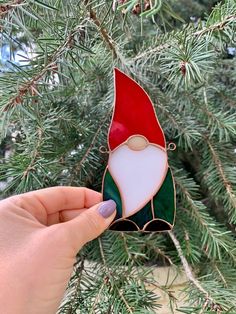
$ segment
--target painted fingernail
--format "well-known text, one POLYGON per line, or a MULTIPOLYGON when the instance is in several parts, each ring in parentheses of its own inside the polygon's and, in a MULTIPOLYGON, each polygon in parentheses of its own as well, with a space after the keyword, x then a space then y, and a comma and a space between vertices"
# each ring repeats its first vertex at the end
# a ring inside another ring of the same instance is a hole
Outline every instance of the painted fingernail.
POLYGON ((99 213, 103 218, 107 218, 113 214, 116 209, 116 203, 112 200, 107 200, 109 201, 104 201, 100 206, 98 209, 99 213))

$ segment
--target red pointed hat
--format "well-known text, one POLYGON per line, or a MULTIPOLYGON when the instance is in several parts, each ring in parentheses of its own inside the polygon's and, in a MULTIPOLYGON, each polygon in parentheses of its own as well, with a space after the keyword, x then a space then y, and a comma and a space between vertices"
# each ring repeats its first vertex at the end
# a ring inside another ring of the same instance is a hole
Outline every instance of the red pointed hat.
POLYGON ((153 105, 147 93, 132 79, 115 67, 114 73, 115 79, 115 97, 113 117, 112 119, 108 136, 108 143, 111 151, 113 150, 118 146, 126 141, 130 136, 137 135, 145 136, 150 143, 157 144, 164 148, 166 147, 165 138, 155 113, 153 105))

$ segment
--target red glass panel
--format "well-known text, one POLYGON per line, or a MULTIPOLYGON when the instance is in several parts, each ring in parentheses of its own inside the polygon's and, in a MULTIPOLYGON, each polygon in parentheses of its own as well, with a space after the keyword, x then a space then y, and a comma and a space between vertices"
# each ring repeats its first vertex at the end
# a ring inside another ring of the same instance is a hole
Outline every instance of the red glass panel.
POLYGON ((109 145, 111 150, 115 149, 119 145, 126 141, 131 135, 142 135, 146 137, 150 143, 157 144, 165 148, 166 145, 164 135, 154 111, 153 105, 149 97, 145 91, 132 79, 119 70, 115 68, 115 105, 113 117, 108 137, 109 145))

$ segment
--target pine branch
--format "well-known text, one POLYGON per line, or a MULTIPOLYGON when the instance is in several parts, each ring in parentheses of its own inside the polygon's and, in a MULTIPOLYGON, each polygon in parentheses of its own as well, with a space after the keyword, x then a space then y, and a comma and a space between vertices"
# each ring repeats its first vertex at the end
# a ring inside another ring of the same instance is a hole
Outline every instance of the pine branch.
POLYGON ((167 106, 165 106, 159 102, 156 105, 155 103, 155 107, 159 108, 168 119, 172 126, 174 126, 179 132, 179 134, 184 133, 182 127, 179 122, 178 120, 177 122, 176 115, 172 114, 173 113, 169 111, 167 106))
POLYGON ((186 202, 187 209, 182 208, 186 213, 188 215, 193 218, 197 225, 201 234, 202 242, 201 244, 203 249, 208 251, 209 255, 215 258, 222 259, 222 250, 231 257, 234 262, 236 260, 235 256, 231 250, 232 241, 229 235, 230 232, 221 227, 212 217, 208 214, 206 206, 200 201, 195 200, 186 186, 192 184, 192 189, 196 189, 198 187, 186 176, 181 177, 179 173, 179 176, 175 175, 175 181, 176 185, 180 190, 181 194, 183 198, 186 202))
POLYGON ((140 59, 144 59, 151 55, 151 54, 155 54, 167 49, 171 47, 171 45, 169 44, 162 44, 158 46, 148 50, 146 50, 143 52, 139 54, 132 59, 133 62, 134 60, 134 62, 140 59))
POLYGON ((111 51, 112 51, 114 59, 117 57, 117 52, 115 47, 115 43, 112 39, 110 35, 108 34, 107 30, 103 27, 101 22, 97 16, 96 12, 94 11, 89 3, 90 0, 85 0, 84 3, 89 13, 91 19, 97 27, 103 39, 111 51))
POLYGON ((170 100, 168 99, 169 100, 167 104, 162 104, 159 100, 158 103, 154 105, 159 109, 165 118, 167 118, 165 122, 163 121, 162 125, 164 126, 166 123, 166 132, 170 133, 171 139, 176 138, 179 142, 179 146, 183 148, 185 150, 190 149, 192 150, 195 142, 201 139, 202 136, 200 132, 200 127, 198 131, 198 127, 197 122, 193 116, 189 116, 183 117, 178 114, 178 112, 175 112, 170 104, 170 100), (172 130, 173 128, 173 132, 169 132, 169 130, 172 130), (193 125, 195 125, 194 129, 193 125))
POLYGON ((231 200, 232 197, 232 206, 233 204, 236 209, 236 199, 232 189, 232 187, 223 170, 223 167, 218 156, 216 151, 214 149, 209 140, 209 139, 206 138, 206 142, 207 142, 209 147, 214 161, 219 174, 222 179, 224 185, 227 193, 229 194, 231 200))
POLYGON ((72 49, 72 48, 74 44, 74 38, 76 34, 80 33, 81 29, 81 25, 75 27, 75 29, 71 31, 65 40, 56 50, 51 56, 48 56, 48 63, 34 76, 29 80, 27 81, 22 85, 18 87, 18 92, 9 100, 7 104, 3 106, 2 111, 8 111, 13 108, 17 105, 21 103, 22 103, 24 97, 26 97, 28 93, 33 94, 34 96, 36 89, 36 85, 44 76, 48 71, 51 72, 55 71, 56 68, 57 70, 57 60, 64 54, 67 49, 72 49))
POLYGON ((72 302, 70 303, 70 307, 66 313, 67 314, 72 314, 73 312, 74 307, 76 302, 77 296, 80 292, 80 287, 82 276, 84 269, 84 257, 82 256, 80 256, 80 263, 79 267, 75 269, 76 283, 73 288, 74 289, 74 293, 72 297, 71 296, 72 302))
POLYGON ((79 163, 76 168, 76 171, 79 172, 81 167, 86 159, 90 153, 96 141, 98 135, 104 125, 104 124, 108 118, 112 110, 112 107, 106 114, 103 120, 101 121, 100 125, 94 135, 89 146, 84 155, 79 163))
POLYGON ((124 247, 126 254, 127 252, 128 260, 132 260, 132 264, 133 264, 132 255, 131 255, 128 247, 127 240, 125 236, 125 233, 124 232, 120 232, 120 236, 124 244, 124 247))
POLYGON ((35 163, 38 156, 40 152, 40 148, 43 141, 43 132, 41 128, 38 128, 37 132, 38 134, 38 138, 37 143, 35 149, 32 154, 32 158, 30 163, 27 168, 24 172, 22 178, 23 179, 28 176, 28 173, 33 170, 34 170, 34 163, 35 163))
POLYGON ((220 178, 225 188, 226 194, 228 196, 229 202, 233 211, 233 213, 231 210, 231 220, 236 220, 232 217, 235 216, 236 204, 236 194, 235 194, 232 186, 224 171, 224 168, 220 159, 217 153, 212 144, 208 138, 206 138, 206 143, 207 143, 211 153, 212 159, 213 160, 220 178))
POLYGON ((105 277, 102 284, 103 285, 101 285, 96 297, 95 298, 95 299, 91 308, 88 314, 94 314, 95 312, 96 307, 102 293, 102 291, 104 288, 106 284, 106 282, 105 277))
MULTIPOLYGON (((98 238, 98 239, 100 251, 104 267, 105 267, 106 271, 107 274, 111 281, 112 279, 112 275, 107 265, 104 253, 101 237, 98 238)), ((120 290, 113 281, 114 286, 116 289, 118 293, 125 305, 128 311, 128 313, 133 314, 134 314, 134 312, 132 308, 129 305, 123 294, 120 290)))
POLYGON ((235 110, 236 108, 236 101, 233 100, 224 93, 226 92, 221 91, 217 91, 217 95, 219 95, 224 102, 232 109, 235 110))
POLYGON ((225 16, 223 20, 207 27, 203 28, 203 29, 193 33, 193 35, 197 36, 201 36, 207 33, 209 33, 213 32, 217 30, 218 31, 222 30, 231 23, 232 23, 236 22, 236 16, 235 14, 231 15, 225 16))
MULTIPOLYGON (((20 5, 24 4, 25 2, 25 0, 15 0, 11 2, 10 2, 0 5, 0 19, 6 18, 5 17, 10 11, 15 9, 20 5)), ((0 25, 0 29, 1 31, 1 27, 0 25)))
POLYGON ((225 287, 229 287, 228 286, 226 279, 225 280, 224 276, 217 265, 214 263, 213 267, 214 267, 218 274, 225 287))
POLYGON ((199 123, 204 123, 209 130, 210 128, 210 133, 211 137, 216 135, 222 143, 223 140, 228 142, 236 134, 235 130, 236 124, 236 114, 231 112, 222 110, 220 111, 215 109, 214 106, 209 103, 205 86, 202 90, 203 94, 203 101, 198 100, 196 96, 188 92, 184 93, 193 105, 195 106, 196 110, 197 119, 199 123), (203 116, 198 114, 200 110, 203 114, 203 116))
POLYGON ((168 233, 174 244, 180 258, 185 271, 187 278, 188 276, 189 281, 193 283, 197 288, 200 291, 204 294, 207 299, 211 299, 213 301, 211 298, 209 298, 208 292, 200 285, 199 281, 195 278, 187 261, 187 260, 184 255, 182 249, 178 240, 172 231, 169 231, 168 233))
POLYGON ((199 313, 199 314, 204 312, 204 310, 210 303, 211 307, 219 306, 218 304, 209 294, 202 286, 199 281, 195 278, 187 261, 187 260, 184 255, 180 244, 178 240, 172 231, 169 231, 168 233, 173 242, 178 253, 179 257, 181 261, 187 277, 192 284, 205 296, 205 300, 204 304, 202 308, 202 312, 199 313))
POLYGON ((76 166, 75 168, 75 172, 73 176, 71 176, 71 178, 70 182, 72 183, 75 176, 80 172, 81 168, 88 157, 96 142, 98 136, 102 128, 110 115, 113 108, 111 106, 110 110, 108 110, 98 127, 97 130, 94 135, 90 143, 90 144, 84 154, 82 158, 76 166))
POLYGON ((222 283, 223 287, 230 290, 230 289, 235 287, 236 274, 235 269, 235 264, 230 262, 227 258, 227 257, 221 262, 213 259, 206 253, 208 252, 204 252, 207 258, 205 265, 207 265, 207 267, 204 266, 202 269, 203 275, 204 276, 206 275, 211 277, 221 283, 222 283))
POLYGON ((150 234, 145 241, 140 249, 142 251, 143 249, 147 249, 152 251, 155 252, 157 259, 160 255, 165 263, 167 260, 170 265, 174 265, 174 263, 171 258, 172 257, 168 256, 164 249, 161 249, 161 245, 155 240, 160 239, 158 235, 158 239, 156 235, 157 234, 150 234))

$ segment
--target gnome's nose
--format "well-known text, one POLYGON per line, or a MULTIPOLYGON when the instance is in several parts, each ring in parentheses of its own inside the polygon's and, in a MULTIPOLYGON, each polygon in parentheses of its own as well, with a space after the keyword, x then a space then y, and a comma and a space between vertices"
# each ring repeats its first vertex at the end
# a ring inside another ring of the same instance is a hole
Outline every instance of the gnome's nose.
POLYGON ((136 135, 135 136, 131 136, 127 141, 127 144, 129 148, 133 150, 138 151, 145 149, 148 145, 148 141, 144 136, 136 135))

